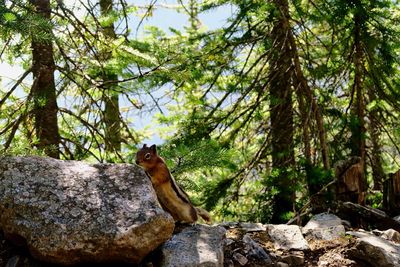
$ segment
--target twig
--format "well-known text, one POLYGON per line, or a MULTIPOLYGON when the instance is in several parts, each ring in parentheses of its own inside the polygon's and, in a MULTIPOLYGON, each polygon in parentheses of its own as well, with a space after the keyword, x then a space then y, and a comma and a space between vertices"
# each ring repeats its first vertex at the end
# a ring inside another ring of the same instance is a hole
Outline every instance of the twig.
POLYGON ((30 67, 17 81, 14 85, 6 94, 0 101, 0 110, 4 103, 14 91, 23 81, 28 75, 32 70, 32 67, 30 67))
POLYGON ((313 197, 320 194, 328 188, 328 187, 337 182, 337 180, 336 178, 334 179, 323 187, 320 191, 312 195, 305 205, 300 209, 297 216, 289 220, 286 224, 289 225, 296 221, 303 216, 309 213, 309 211, 305 211, 311 204, 313 197))

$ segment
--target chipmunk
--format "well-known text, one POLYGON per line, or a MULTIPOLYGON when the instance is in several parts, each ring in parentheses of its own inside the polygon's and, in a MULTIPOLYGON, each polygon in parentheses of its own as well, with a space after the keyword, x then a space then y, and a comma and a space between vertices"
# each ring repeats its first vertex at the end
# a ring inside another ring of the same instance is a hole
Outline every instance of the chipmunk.
POLYGON ((165 162, 157 153, 156 144, 149 147, 145 143, 136 155, 136 164, 142 167, 149 177, 156 192, 157 196, 162 208, 166 211, 170 213, 176 222, 190 223, 194 223, 198 220, 198 216, 202 217, 207 223, 211 223, 211 218, 208 212, 201 208, 193 206, 187 194, 177 185, 170 172, 165 162))

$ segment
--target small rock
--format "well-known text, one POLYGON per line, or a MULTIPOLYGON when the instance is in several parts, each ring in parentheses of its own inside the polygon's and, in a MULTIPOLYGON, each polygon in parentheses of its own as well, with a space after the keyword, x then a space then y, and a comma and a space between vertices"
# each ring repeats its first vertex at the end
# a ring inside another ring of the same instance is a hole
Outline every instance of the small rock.
POLYGON ((222 267, 224 258, 223 249, 226 229, 219 227, 215 227, 197 224, 197 225, 184 228, 182 231, 176 234, 169 240, 162 245, 160 251, 161 262, 160 267, 197 267, 201 266, 214 267, 222 267))
POLYGON ((228 246, 236 242, 232 239, 228 238, 226 239, 225 239, 224 243, 225 241, 225 246, 228 246))
POLYGON ((20 265, 21 259, 19 255, 16 255, 9 259, 5 267, 16 267, 20 265))
POLYGON ((290 265, 284 262, 277 262, 276 265, 276 267, 290 267, 290 265))
POLYGON ((342 224, 342 220, 334 214, 323 213, 314 216, 302 229, 302 233, 307 236, 315 239, 324 240, 331 240, 339 238, 345 236, 345 229, 342 224))
POLYGON ((342 250, 336 251, 338 250, 331 250, 326 252, 326 253, 319 257, 317 265, 317 267, 332 267, 353 266, 358 266, 356 262, 352 260, 345 258, 345 257, 342 252, 346 251, 346 249, 343 249, 343 251, 342 250))
POLYGON ((239 227, 245 231, 248 232, 255 232, 266 231, 266 227, 263 224, 259 223, 253 223, 241 222, 240 224, 239 222, 239 227))
POLYGON ((351 223, 347 220, 341 220, 342 224, 345 228, 346 229, 351 229, 352 228, 351 223))
POLYGON ((243 241, 245 245, 245 250, 248 256, 254 259, 259 260, 265 262, 265 264, 270 264, 273 262, 272 261, 269 256, 262 247, 249 236, 249 234, 247 234, 243 237, 243 241))
POLYGON ((279 225, 273 225, 269 224, 271 225, 267 225, 268 231, 269 236, 270 236, 274 243, 275 249, 286 250, 309 250, 309 244, 304 238, 300 230, 299 226, 295 225, 287 225, 283 224, 279 225))
POLYGON ((234 267, 234 262, 230 259, 226 260, 224 263, 224 267, 234 267))
POLYGON ((259 223, 240 222, 223 222, 218 225, 227 229, 238 228, 239 228, 245 231, 246 232, 255 232, 266 231, 266 227, 263 224, 259 223))
POLYGON ((237 228, 239 227, 239 223, 237 222, 221 222, 223 223, 219 223, 219 226, 223 227, 227 229, 237 228))
POLYGON ((395 242, 400 243, 400 233, 393 229, 389 229, 385 231, 383 231, 382 236, 384 238, 391 241, 395 242))
POLYGON ((371 231, 371 233, 377 236, 382 236, 383 232, 383 231, 376 229, 375 229, 371 231))
POLYGON ((241 254, 237 252, 236 251, 233 255, 233 258, 242 266, 246 265, 248 263, 248 259, 244 256, 241 254))
POLYGON ((286 263, 290 265, 288 266, 301 266, 303 265, 305 261, 304 257, 304 253, 300 251, 294 251, 287 255, 285 255, 281 257, 281 261, 285 262, 286 263))

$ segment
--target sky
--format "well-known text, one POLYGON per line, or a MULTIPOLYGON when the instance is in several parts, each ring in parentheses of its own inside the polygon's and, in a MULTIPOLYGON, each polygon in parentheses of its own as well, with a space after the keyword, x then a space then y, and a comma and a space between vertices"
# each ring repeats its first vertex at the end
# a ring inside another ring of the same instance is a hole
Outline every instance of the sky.
MULTIPOLYGON (((138 29, 138 25, 141 20, 140 16, 130 16, 129 23, 133 36, 140 38, 145 34, 146 27, 151 26, 156 26, 163 30, 168 34, 171 33, 169 28, 173 28, 179 30, 184 30, 184 26, 189 26, 188 17, 186 14, 177 12, 169 6, 177 6, 180 2, 173 0, 157 0, 152 16, 153 17, 145 18, 138 29)), ((215 29, 225 25, 227 19, 231 16, 234 11, 233 7, 229 6, 223 6, 199 15, 202 26, 209 30, 215 29)), ((0 59, 0 90, 8 91, 13 85, 16 80, 21 76, 24 71, 17 59, 13 65, 9 64, 0 59)), ((152 116, 156 113, 145 116, 139 116, 134 119, 136 123, 136 128, 141 129, 145 128, 153 123, 152 116)), ((74 14, 78 17, 82 16, 83 12, 79 10, 79 0, 64 0, 63 2, 68 7, 74 7, 74 14)), ((128 0, 128 5, 133 4, 144 7, 155 0, 128 0)), ((150 143, 162 144, 163 140, 154 132, 153 136, 143 141, 150 143)), ((24 81, 29 84, 33 78, 29 77, 24 81)))

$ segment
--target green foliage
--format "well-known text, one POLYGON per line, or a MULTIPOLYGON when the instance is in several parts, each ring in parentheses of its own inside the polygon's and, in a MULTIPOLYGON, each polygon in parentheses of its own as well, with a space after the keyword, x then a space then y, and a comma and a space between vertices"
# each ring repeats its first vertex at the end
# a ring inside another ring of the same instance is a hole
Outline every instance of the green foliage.
POLYGON ((47 20, 47 19, 33 13, 30 5, 18 0, 13 2, 10 8, 5 5, 0 5, 0 38, 3 39, 14 38, 16 34, 21 34, 24 36, 29 36, 34 39, 40 41, 45 42, 49 41, 53 39, 53 35, 51 34, 51 30, 53 26, 51 22, 47 20))
POLYGON ((382 208, 383 199, 383 195, 382 192, 375 192, 371 194, 366 195, 368 196, 367 197, 366 201, 368 204, 370 206, 374 208, 382 208))
MULTIPOLYGON (((97 8, 81 11, 77 17, 75 8, 52 3, 53 11, 51 21, 36 16, 27 1, 16 0, 0 6, 0 36, 5 48, 1 59, 19 63, 27 70, 31 65, 31 39, 53 43, 57 69, 56 74, 60 143, 62 158, 92 161, 132 162, 137 146, 153 134, 161 136, 164 142, 159 150, 179 183, 189 192, 195 203, 212 210, 216 220, 247 220, 269 222, 272 218, 277 197, 294 191, 293 211, 282 211, 281 220, 287 220, 309 200, 310 194, 314 194, 333 179, 333 167, 336 161, 348 158, 355 150, 353 136, 365 141, 367 158, 378 155, 385 173, 399 169, 400 140, 399 111, 400 87, 399 62, 400 41, 399 2, 386 0, 368 0, 288 1, 288 26, 293 39, 289 53, 279 54, 286 48, 277 46, 291 40, 289 35, 280 43, 274 34, 283 9, 275 5, 281 1, 193 1, 191 7, 178 7, 179 12, 188 13, 190 25, 180 30, 169 27, 169 32, 154 26, 146 25, 146 19, 158 12, 154 7, 146 9, 133 5, 114 4, 111 12, 101 15, 97 8), (274 73, 280 74, 290 72, 293 118, 293 139, 289 145, 293 148, 294 162, 280 167, 272 166, 275 155, 286 155, 287 151, 272 152, 272 111, 283 100, 270 95, 274 73), (104 119, 106 98, 116 94, 120 102, 116 123, 120 123, 121 148, 111 152, 105 148, 107 126, 104 119), (211 31, 206 30, 198 21, 205 12, 212 12, 218 8, 231 8, 233 12, 224 25, 211 31), (358 116, 355 91, 356 70, 361 73, 365 117, 358 116), (331 168, 323 168, 320 137, 321 128, 325 130, 331 168), (134 16, 143 18, 144 34, 135 34, 131 24, 124 24, 134 16), (355 41, 361 45, 361 69, 357 69, 355 62, 355 41), (322 117, 322 126, 315 118, 315 111, 311 106, 311 97, 315 100, 322 117), (140 120, 152 117, 153 121, 148 128, 140 129, 140 120), (377 139, 380 150, 379 156, 372 148, 373 137, 377 139), (115 38, 105 32, 115 26, 115 38), (311 96, 306 98, 304 83, 309 87, 311 96), (282 69, 282 62, 290 62, 289 68, 282 69), (361 33, 355 37, 356 27, 361 33), (371 134, 371 127, 379 134, 371 134), (282 180, 291 182, 285 185, 282 180)), ((22 154, 42 154, 33 147, 37 142, 33 129, 29 79, 24 79, 15 91, 7 95, 10 88, 0 88, 1 93, 0 134, 1 153, 22 154)), ((374 207, 381 207, 382 193, 375 193, 367 198, 374 207)), ((366 160, 367 170, 372 169, 371 162, 366 160)))
POLYGON ((216 168, 227 168, 232 170, 236 170, 235 160, 235 152, 222 147, 215 141, 209 140, 205 140, 197 143, 193 142, 189 143, 183 143, 178 140, 173 140, 164 146, 161 152, 161 156, 167 159, 168 166, 172 166, 171 171, 174 175, 178 176, 195 171, 199 169, 206 168, 210 170, 216 168))

